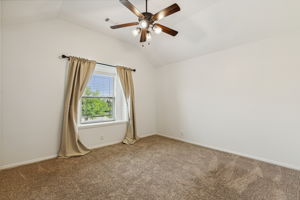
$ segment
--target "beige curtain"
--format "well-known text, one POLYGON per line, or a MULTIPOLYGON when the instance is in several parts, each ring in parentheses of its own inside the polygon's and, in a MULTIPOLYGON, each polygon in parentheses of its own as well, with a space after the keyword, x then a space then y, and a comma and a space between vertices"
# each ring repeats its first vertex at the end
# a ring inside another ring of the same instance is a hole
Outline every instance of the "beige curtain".
POLYGON ((119 66, 117 68, 117 73, 119 77, 124 93, 126 99, 128 114, 128 121, 126 134, 124 140, 123 138, 123 143, 128 144, 134 144, 137 140, 135 121, 135 105, 134 107, 135 101, 134 92, 134 88, 131 69, 119 66))
POLYGON ((65 157, 78 156, 83 155, 91 151, 81 143, 78 137, 78 129, 77 125, 78 115, 78 104, 81 97, 92 74, 93 73, 97 62, 74 57, 70 57, 69 66, 68 80, 65 99, 64 108, 63 128, 62 133, 61 144, 59 152, 59 157, 65 157))

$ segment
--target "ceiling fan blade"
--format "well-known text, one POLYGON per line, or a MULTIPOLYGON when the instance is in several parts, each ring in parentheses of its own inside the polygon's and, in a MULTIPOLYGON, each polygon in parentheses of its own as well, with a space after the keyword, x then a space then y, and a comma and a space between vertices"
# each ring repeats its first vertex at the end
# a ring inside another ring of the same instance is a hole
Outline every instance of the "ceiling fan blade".
POLYGON ((138 25, 140 23, 136 22, 132 22, 128 23, 122 24, 111 26, 111 29, 115 29, 127 27, 132 26, 138 25))
POLYGON ((180 11, 180 6, 179 8, 178 3, 177 5, 176 3, 160 11, 154 15, 153 14, 152 20, 156 21, 161 20, 161 19, 177 12, 180 11))
POLYGON ((141 32, 140 42, 145 42, 146 40, 147 30, 146 29, 142 29, 141 32))
POLYGON ((120 0, 120 2, 132 12, 137 16, 141 18, 144 18, 144 16, 139 10, 138 11, 136 7, 127 0, 120 0))
POLYGON ((160 24, 154 24, 157 26, 161 28, 163 30, 161 31, 170 35, 175 36, 178 34, 178 31, 172 29, 167 27, 160 24))

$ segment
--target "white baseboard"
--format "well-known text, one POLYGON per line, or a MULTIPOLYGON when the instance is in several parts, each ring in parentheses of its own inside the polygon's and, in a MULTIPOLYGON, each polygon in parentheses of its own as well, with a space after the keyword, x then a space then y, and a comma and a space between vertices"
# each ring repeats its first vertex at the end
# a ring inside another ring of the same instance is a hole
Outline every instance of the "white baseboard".
POLYGON ((117 140, 115 141, 104 143, 97 145, 95 145, 88 148, 92 149, 97 149, 103 147, 112 145, 117 144, 122 142, 122 140, 117 140))
MULTIPOLYGON (((29 160, 17 162, 3 165, 4 166, 0 166, 0 170, 13 168, 24 165, 35 163, 51 159, 55 158, 59 155, 56 154, 54 155, 53 155, 37 158, 29 160)), ((114 141, 101 144, 92 146, 88 148, 95 149, 111 145, 120 143, 123 141, 121 140, 116 140, 118 141, 114 141)), ((143 134, 138 136, 141 138, 147 137, 152 135, 156 135, 158 133, 150 133, 148 134, 143 134)))
POLYGON ((300 167, 281 162, 268 159, 254 156, 246 154, 236 152, 229 150, 216 147, 207 145, 204 145, 198 142, 196 142, 181 138, 175 136, 171 136, 163 134, 158 133, 157 135, 158 135, 172 139, 188 143, 211 149, 227 153, 233 154, 239 156, 248 158, 264 162, 274 165, 275 165, 291 169, 300 171, 300 167))
POLYGON ((156 133, 145 133, 147 134, 138 135, 138 137, 142 138, 151 136, 155 135, 159 135, 156 133))
POLYGON ((1 166, 0 165, 0 170, 12 168, 17 167, 23 165, 31 164, 34 163, 47 160, 52 159, 57 157, 57 154, 53 155, 37 158, 29 160, 18 162, 8 164, 1 166))
MULTIPOLYGON (((97 145, 95 145, 88 148, 95 149, 107 146, 121 143, 123 139, 119 140, 118 140, 110 142, 97 145)), ((148 134, 144 134, 137 136, 140 138, 148 137, 153 135, 157 135, 157 133, 146 133, 148 134)))

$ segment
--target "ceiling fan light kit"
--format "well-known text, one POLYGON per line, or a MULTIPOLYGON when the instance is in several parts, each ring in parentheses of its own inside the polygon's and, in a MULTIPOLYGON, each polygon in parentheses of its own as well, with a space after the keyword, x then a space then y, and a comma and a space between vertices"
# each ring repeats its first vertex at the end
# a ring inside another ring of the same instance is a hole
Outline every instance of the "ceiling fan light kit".
POLYGON ((132 31, 133 36, 136 36, 140 34, 141 30, 141 28, 137 28, 132 31))
POLYGON ((177 36, 178 32, 174 30, 163 25, 157 23, 157 21, 161 20, 163 18, 173 14, 181 10, 180 9, 180 8, 176 3, 164 9, 153 15, 152 13, 148 12, 148 1, 146 0, 146 11, 142 13, 132 4, 127 0, 120 0, 120 2, 138 17, 138 22, 133 22, 122 24, 111 26, 112 29, 116 29, 121 28, 132 26, 138 26, 132 32, 133 36, 138 36, 140 33, 140 43, 148 42, 148 45, 152 37, 151 32, 153 32, 159 35, 162 31, 163 32, 172 36, 177 36))
POLYGON ((153 29, 153 30, 156 34, 160 34, 162 32, 162 28, 158 27, 160 26, 154 25, 152 29, 153 29))
POLYGON ((141 28, 147 29, 149 25, 149 23, 145 20, 144 19, 140 21, 139 24, 141 28))

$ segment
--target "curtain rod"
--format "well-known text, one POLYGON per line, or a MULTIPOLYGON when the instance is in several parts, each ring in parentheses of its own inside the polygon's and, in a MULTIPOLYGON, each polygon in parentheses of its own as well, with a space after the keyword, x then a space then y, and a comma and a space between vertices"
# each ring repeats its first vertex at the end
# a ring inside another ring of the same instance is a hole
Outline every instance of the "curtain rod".
MULTIPOLYGON (((112 65, 98 62, 95 63, 103 65, 110 67, 115 67, 116 69, 117 66, 112 65)), ((70 59, 70 56, 67 56, 63 54, 61 57, 64 58, 70 59)), ((130 69, 130 70, 135 72, 137 70, 135 69, 130 69)))

